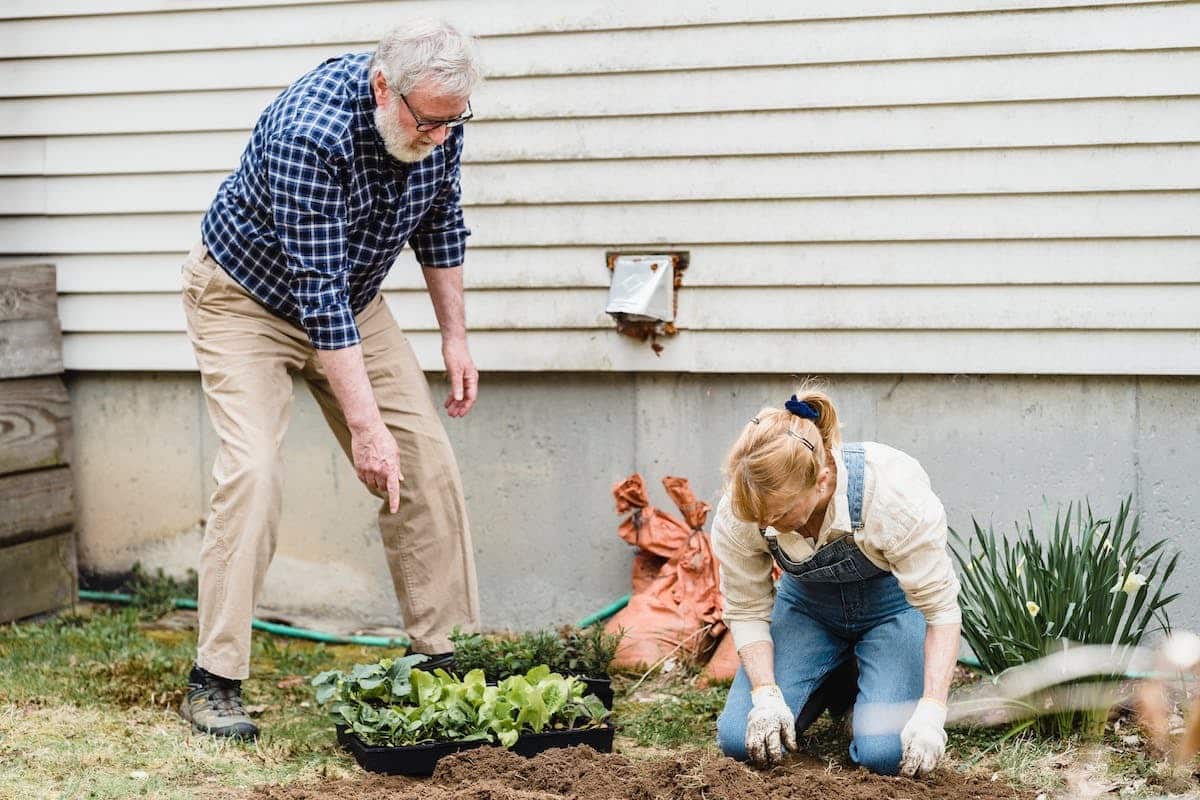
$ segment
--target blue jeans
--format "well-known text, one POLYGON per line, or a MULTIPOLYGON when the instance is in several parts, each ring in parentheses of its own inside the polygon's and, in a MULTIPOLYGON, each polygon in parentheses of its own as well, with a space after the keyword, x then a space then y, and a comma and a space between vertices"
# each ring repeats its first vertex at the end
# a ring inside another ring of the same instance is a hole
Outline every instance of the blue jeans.
MULTIPOLYGON (((885 574, 866 580, 841 583, 820 583, 801 581, 785 573, 780 580, 771 621, 776 681, 793 713, 798 714, 812 692, 827 674, 849 657, 858 658, 859 680, 853 715, 853 739, 848 753, 853 761, 878 774, 896 775, 901 755, 900 733, 923 691, 925 621, 923 615, 909 604, 893 575, 885 574)), ((718 745, 727 756, 746 761, 745 727, 752 706, 749 681, 743 669, 739 668, 718 723, 718 745)))

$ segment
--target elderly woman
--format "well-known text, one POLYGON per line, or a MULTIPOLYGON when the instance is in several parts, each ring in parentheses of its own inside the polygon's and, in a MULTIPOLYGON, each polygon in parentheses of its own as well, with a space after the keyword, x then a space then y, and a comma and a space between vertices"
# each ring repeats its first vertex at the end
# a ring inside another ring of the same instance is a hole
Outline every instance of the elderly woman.
POLYGON ((714 549, 720 563, 727 618, 741 663, 718 725, 718 741, 726 755, 763 764, 781 759, 784 748, 796 750, 796 737, 827 707, 837 711, 839 691, 853 697, 851 760, 879 774, 921 775, 932 771, 944 753, 946 703, 960 638, 959 586, 946 546, 946 515, 918 461, 895 449, 878 443, 842 444, 834 402, 820 391, 802 391, 780 408, 764 409, 746 425, 726 460, 726 487, 713 528, 714 549), (773 563, 783 571, 778 584, 772 582, 773 563))

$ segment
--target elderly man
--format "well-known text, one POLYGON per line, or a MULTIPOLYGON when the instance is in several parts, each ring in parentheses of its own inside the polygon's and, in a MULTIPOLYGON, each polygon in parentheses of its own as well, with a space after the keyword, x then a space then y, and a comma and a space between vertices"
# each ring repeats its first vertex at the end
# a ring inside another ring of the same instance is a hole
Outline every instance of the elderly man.
POLYGON ((181 711, 198 731, 243 739, 259 733, 243 707, 239 682, 248 676, 252 612, 276 543, 282 492, 281 443, 289 420, 293 372, 304 376, 330 427, 366 487, 382 499, 378 526, 413 650, 430 655, 432 666, 452 663, 451 629, 477 630, 478 608, 475 569, 459 470, 421 368, 380 293, 381 283, 407 241, 420 262, 441 332, 443 358, 452 388, 444 404, 451 418, 466 415, 475 401, 478 375, 467 347, 462 270, 467 231, 460 207, 460 166, 464 123, 471 118, 469 96, 481 77, 470 40, 444 22, 412 21, 389 33, 374 52, 328 59, 282 92, 260 116, 238 167, 222 184, 202 223, 202 238, 184 264, 183 304, 211 419, 220 441, 200 563, 198 651, 181 711))

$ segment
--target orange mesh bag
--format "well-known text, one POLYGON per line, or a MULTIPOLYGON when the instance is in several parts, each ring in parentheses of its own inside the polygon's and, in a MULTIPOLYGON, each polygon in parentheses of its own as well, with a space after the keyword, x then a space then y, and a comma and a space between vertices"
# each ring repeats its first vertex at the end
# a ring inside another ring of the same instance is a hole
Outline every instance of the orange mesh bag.
POLYGON ((639 547, 633 562, 631 574, 632 594, 643 593, 656 578, 669 557, 689 533, 672 517, 650 506, 644 481, 640 474, 634 474, 615 486, 613 491, 619 513, 634 512, 619 527, 618 533, 625 541, 639 547))
POLYGON ((619 513, 633 512, 619 526, 618 533, 624 540, 640 548, 634 562, 632 580, 635 588, 628 605, 605 624, 609 631, 623 630, 625 634, 613 664, 617 667, 634 668, 652 665, 670 654, 695 659, 708 652, 724 629, 721 619, 721 601, 716 561, 707 535, 701 530, 711 507, 696 499, 685 479, 667 477, 663 482, 669 496, 678 506, 687 524, 650 505, 642 476, 635 474, 613 487, 619 513), (657 562, 657 572, 650 572, 657 562))

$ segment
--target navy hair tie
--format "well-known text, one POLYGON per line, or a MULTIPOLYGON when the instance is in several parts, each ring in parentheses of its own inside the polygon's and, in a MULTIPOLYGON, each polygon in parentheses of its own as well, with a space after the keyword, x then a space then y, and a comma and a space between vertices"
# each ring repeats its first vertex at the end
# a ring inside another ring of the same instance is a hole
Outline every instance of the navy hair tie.
POLYGON ((821 417, 819 411, 807 402, 799 400, 795 394, 789 400, 785 402, 785 408, 791 413, 799 417, 816 421, 821 417))

